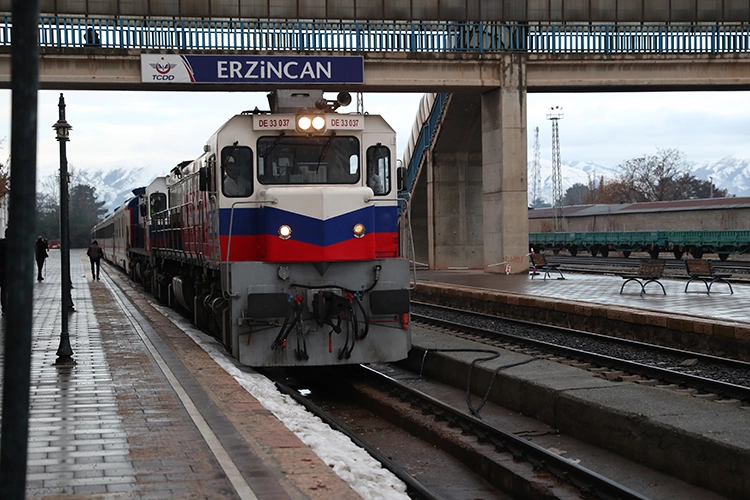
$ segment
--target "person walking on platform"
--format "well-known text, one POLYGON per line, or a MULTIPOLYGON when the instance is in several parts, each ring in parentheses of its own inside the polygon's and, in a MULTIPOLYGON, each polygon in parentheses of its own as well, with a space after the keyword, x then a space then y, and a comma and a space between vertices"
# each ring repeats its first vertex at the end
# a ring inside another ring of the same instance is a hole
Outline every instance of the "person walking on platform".
POLYGON ((41 281, 45 279, 42 275, 42 270, 44 266, 46 258, 48 257, 48 245, 47 240, 40 235, 35 242, 35 252, 37 267, 38 268, 37 281, 41 281))
POLYGON ((100 270, 100 261, 103 256, 103 250, 98 244, 97 240, 94 240, 87 250, 87 254, 89 257, 91 265, 92 279, 99 280, 100 270))

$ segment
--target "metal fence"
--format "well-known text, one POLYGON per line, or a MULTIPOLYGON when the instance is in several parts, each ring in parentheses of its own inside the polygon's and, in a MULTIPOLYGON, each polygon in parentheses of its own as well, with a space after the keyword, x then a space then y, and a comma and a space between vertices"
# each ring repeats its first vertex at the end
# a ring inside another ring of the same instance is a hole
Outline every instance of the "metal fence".
MULTIPOLYGON (((734 53, 750 51, 750 24, 507 24, 497 23, 284 21, 262 20, 217 20, 40 16, 39 46, 61 48, 95 46, 114 49, 173 50, 370 52, 469 52, 473 53, 520 52, 553 54, 598 53, 734 53)), ((11 45, 12 18, 3 14, 0 18, 0 45, 11 45)))

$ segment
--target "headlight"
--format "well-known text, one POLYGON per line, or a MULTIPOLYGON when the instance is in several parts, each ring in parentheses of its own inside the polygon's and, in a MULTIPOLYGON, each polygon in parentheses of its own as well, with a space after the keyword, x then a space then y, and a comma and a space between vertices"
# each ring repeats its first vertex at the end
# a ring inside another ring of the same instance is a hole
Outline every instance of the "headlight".
POLYGON ((319 132, 323 131, 326 127, 326 118, 321 115, 301 115, 296 118, 297 130, 301 132, 319 132))
POLYGON ((315 130, 319 131, 323 129, 326 125, 326 121, 324 117, 317 115, 319 116, 315 116, 312 120, 312 126, 315 130))
POLYGON ((298 118, 297 124, 299 129, 304 131, 308 130, 311 126, 312 122, 311 118, 307 116, 302 116, 298 118))
POLYGON ((362 223, 357 223, 353 228, 353 234, 355 238, 362 238, 365 234, 365 227, 362 223))
POLYGON ((287 240, 291 237, 292 231, 291 227, 287 225, 283 225, 279 227, 278 232, 279 237, 283 240, 287 240))

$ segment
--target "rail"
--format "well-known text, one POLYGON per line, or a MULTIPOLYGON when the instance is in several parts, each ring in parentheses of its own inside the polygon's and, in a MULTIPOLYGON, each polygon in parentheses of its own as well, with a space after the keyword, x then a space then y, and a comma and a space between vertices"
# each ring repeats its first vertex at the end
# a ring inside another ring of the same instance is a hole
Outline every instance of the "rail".
MULTIPOLYGON (((290 20, 210 19, 161 19, 155 18, 55 16, 40 16, 39 43, 41 47, 69 48, 74 47, 98 47, 110 49, 169 50, 223 50, 361 52, 466 53, 520 52, 543 54, 703 53, 737 53, 750 51, 750 23, 638 24, 529 24, 484 22, 478 23, 386 21, 382 22, 290 20)), ((12 39, 12 23, 11 14, 0 14, 0 46, 10 46, 12 39)))

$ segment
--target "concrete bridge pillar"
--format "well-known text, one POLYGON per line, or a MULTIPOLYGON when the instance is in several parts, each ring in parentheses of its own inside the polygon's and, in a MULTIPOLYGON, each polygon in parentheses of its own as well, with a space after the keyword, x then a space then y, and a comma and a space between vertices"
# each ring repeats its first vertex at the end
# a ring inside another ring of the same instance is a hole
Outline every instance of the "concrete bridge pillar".
POLYGON ((412 220, 417 262, 428 263, 431 269, 465 268, 482 269, 488 272, 505 273, 508 263, 512 273, 526 272, 528 267, 527 159, 525 65, 523 57, 507 54, 498 63, 497 74, 502 75, 500 88, 484 93, 451 94, 439 132, 430 150, 413 194, 412 220))
POLYGON ((525 59, 513 54, 504 57, 502 61, 502 83, 500 88, 483 94, 481 99, 482 147, 482 194, 484 242, 483 249, 485 272, 505 273, 508 264, 512 273, 528 272, 527 153, 526 97, 525 59))
POLYGON ((482 207, 481 195, 482 185, 482 169, 480 103, 480 94, 453 94, 450 98, 441 127, 420 180, 427 186, 421 197, 419 187, 415 195, 415 203, 425 203, 426 209, 422 212, 426 217, 426 259, 431 269, 443 269, 457 267, 483 268, 482 207))

